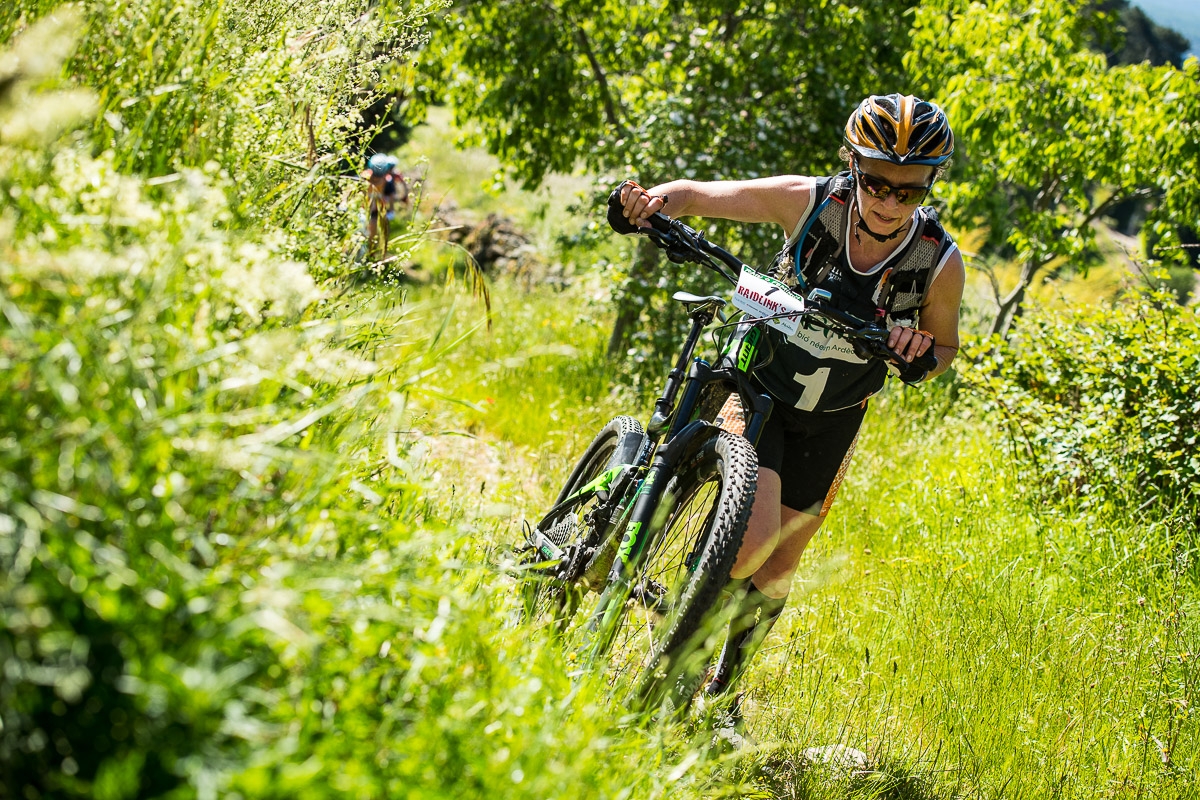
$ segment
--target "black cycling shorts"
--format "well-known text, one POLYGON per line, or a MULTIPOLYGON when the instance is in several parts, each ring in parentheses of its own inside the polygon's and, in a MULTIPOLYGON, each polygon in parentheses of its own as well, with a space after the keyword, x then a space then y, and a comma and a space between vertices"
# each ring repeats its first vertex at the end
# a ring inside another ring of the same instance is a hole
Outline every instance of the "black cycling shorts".
POLYGON ((794 510, 821 516, 828 512, 853 454, 860 426, 866 410, 866 404, 834 412, 807 412, 781 405, 777 403, 762 431, 757 449, 759 465, 779 473, 782 485, 782 505, 794 510))

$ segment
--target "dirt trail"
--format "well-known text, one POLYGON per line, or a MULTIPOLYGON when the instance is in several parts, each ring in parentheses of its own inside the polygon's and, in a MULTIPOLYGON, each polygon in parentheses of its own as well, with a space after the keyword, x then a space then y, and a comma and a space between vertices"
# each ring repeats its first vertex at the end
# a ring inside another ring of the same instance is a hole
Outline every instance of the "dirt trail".
POLYGON ((485 432, 478 434, 460 433, 465 427, 451 412, 422 416, 410 436, 410 461, 417 472, 425 478, 427 497, 443 509, 444 517, 483 534, 491 544, 512 541, 519 533, 521 521, 547 503, 546 477, 541 459, 528 448, 493 438, 485 432))

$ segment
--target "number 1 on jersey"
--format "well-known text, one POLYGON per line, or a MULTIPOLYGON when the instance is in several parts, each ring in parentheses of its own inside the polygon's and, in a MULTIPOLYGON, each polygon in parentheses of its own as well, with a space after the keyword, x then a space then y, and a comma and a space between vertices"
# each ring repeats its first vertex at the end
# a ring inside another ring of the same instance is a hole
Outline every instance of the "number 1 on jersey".
POLYGON ((831 368, 818 368, 812 375, 804 375, 798 372, 794 376, 794 380, 803 387, 801 395, 794 407, 805 412, 814 410, 825 388, 831 368))

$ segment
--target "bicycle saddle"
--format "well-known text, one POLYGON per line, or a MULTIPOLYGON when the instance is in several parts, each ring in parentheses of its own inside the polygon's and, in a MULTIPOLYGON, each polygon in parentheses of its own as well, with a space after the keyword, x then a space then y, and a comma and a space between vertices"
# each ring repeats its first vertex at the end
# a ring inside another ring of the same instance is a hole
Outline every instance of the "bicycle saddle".
POLYGON ((712 304, 718 309, 725 306, 726 302, 723 298, 716 296, 699 296, 686 292, 681 291, 673 294, 673 299, 680 302, 686 306, 712 304))

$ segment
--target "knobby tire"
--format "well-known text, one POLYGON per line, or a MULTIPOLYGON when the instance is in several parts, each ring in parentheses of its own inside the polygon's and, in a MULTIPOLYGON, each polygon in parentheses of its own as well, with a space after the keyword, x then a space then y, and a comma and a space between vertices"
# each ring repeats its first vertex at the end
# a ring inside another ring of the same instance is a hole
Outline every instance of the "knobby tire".
POLYGON ((635 590, 608 658, 615 679, 633 677, 628 703, 636 708, 680 712, 688 706, 723 640, 726 609, 718 608, 748 524, 757 485, 757 457, 748 440, 725 431, 715 432, 700 450, 699 454, 668 482, 658 518, 665 520, 651 542, 638 575, 635 590))

